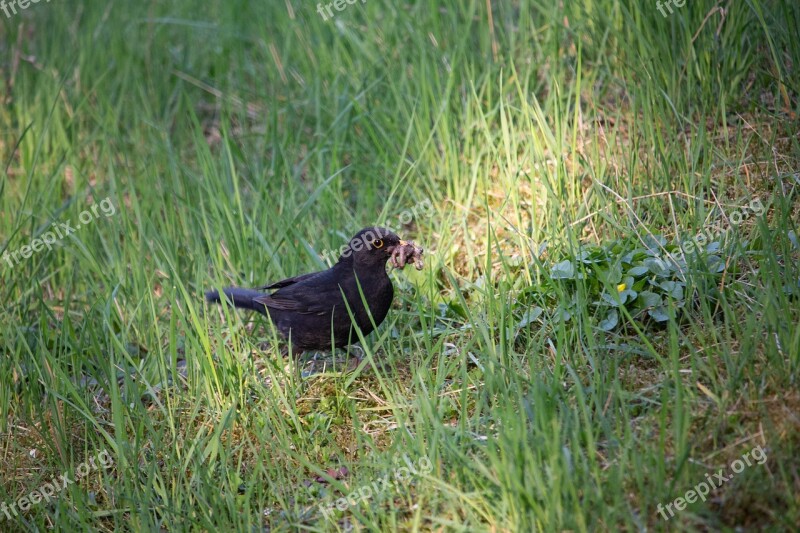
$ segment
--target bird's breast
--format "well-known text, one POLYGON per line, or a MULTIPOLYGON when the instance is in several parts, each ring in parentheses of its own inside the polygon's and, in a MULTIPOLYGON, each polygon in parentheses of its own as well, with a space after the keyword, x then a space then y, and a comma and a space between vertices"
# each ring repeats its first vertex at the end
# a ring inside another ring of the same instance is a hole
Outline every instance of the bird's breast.
POLYGON ((356 298, 350 298, 348 303, 354 311, 357 324, 365 334, 372 331, 372 319, 376 326, 380 325, 387 315, 393 299, 393 286, 385 270, 377 274, 373 272, 367 276, 356 273, 355 278, 358 282, 351 293, 356 298), (362 292, 372 316, 371 321, 361 297, 362 292), (361 289, 359 292, 359 284, 361 289))

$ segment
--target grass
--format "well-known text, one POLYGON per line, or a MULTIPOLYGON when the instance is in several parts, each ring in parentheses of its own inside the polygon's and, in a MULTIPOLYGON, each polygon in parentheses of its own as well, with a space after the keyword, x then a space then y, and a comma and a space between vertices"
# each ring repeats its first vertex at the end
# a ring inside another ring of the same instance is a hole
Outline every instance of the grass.
POLYGON ((0 530, 435 530, 440 531, 791 530, 799 523, 800 363, 798 239, 800 6, 792 0, 688 3, 665 18, 651 1, 358 2, 324 22, 312 2, 41 2, 0 21, 4 105, 0 109, 0 254, 0 280, 0 503, 18 505, 9 520, 0 510, 0 530), (395 272, 396 303, 383 325, 360 343, 365 363, 353 372, 338 367, 297 377, 294 365, 280 358, 274 333, 264 319, 204 305, 203 290, 230 284, 252 286, 324 267, 323 252, 340 247, 361 226, 389 220, 426 202, 431 205, 398 231, 426 247, 426 269, 395 272), (673 501, 756 448, 767 456, 681 511, 673 501), (21 250, 61 223, 71 223, 107 197, 115 213, 99 210, 74 232, 43 251, 21 250), (713 242, 662 277, 652 259, 671 261, 686 241, 711 228, 713 242), (21 511, 20 499, 65 473, 79 478, 47 500, 21 511), (756 200, 765 209, 733 226, 729 217, 756 200), (105 450, 112 463, 77 476, 105 450))

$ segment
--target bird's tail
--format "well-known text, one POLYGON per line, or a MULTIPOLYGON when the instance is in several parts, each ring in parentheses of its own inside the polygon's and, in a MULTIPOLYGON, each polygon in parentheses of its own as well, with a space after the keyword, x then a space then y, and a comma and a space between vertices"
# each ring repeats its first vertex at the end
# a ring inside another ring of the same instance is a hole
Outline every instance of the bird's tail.
MULTIPOLYGON (((264 296, 263 292, 251 289, 233 287, 223 289, 223 293, 229 302, 236 307, 258 311, 263 313, 266 310, 264 304, 257 303, 253 300, 257 297, 264 296)), ((221 300, 219 291, 213 290, 205 293, 206 300, 211 303, 220 303, 221 300)))

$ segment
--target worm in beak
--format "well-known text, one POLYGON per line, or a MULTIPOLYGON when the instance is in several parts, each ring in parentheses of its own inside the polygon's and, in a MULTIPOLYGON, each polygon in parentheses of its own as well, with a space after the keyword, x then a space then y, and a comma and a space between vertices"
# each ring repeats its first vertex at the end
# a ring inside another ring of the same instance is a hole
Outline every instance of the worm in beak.
POLYGON ((403 269, 408 262, 413 262, 418 271, 424 267, 422 256, 424 252, 422 248, 417 246, 411 241, 407 241, 401 240, 399 244, 391 249, 389 262, 394 268, 403 269))

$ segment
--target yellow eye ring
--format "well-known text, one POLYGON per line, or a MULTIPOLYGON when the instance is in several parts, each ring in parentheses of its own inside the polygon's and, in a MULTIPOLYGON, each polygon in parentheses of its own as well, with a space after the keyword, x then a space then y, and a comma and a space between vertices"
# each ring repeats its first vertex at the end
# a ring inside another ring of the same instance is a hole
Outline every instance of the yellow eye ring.
POLYGON ((384 245, 384 243, 382 239, 377 239, 372 242, 373 247, 374 247, 378 249, 382 248, 384 245))

